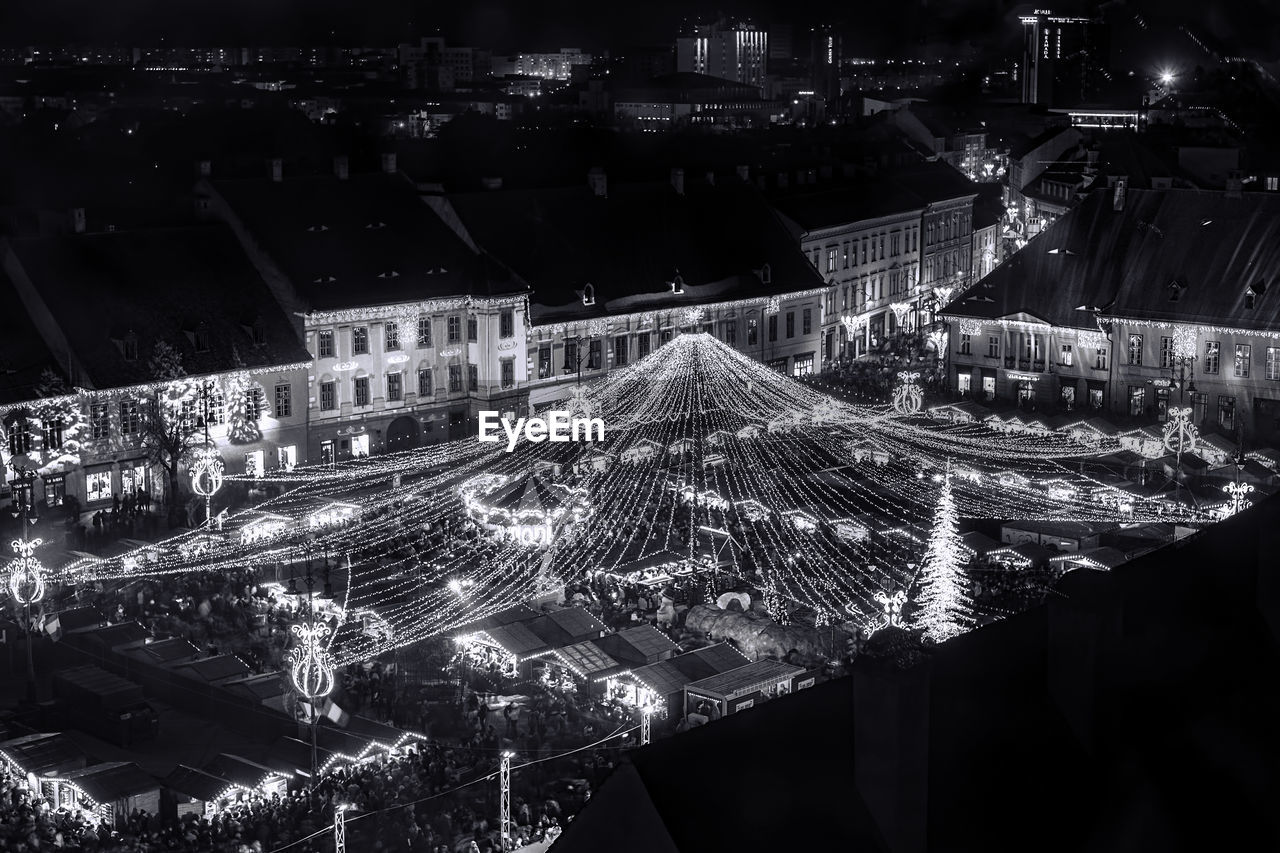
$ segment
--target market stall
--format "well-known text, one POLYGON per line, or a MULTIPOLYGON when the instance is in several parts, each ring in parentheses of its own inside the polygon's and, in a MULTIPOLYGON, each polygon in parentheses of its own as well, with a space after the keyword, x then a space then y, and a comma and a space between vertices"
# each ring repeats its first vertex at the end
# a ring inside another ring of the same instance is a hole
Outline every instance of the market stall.
POLYGON ((631 707, 652 706, 661 717, 670 714, 679 716, 681 693, 685 685, 724 672, 736 669, 749 663, 747 658, 727 644, 722 643, 699 649, 645 666, 600 677, 605 683, 606 697, 631 707))
POLYGON ((805 673, 804 668, 778 661, 765 659, 754 662, 727 672, 721 673, 684 685, 682 706, 686 714, 698 714, 713 719, 753 707, 756 703, 792 692, 797 677, 805 673))
POLYGON ((132 762, 108 762, 91 766, 49 779, 53 802, 71 811, 88 815, 110 826, 122 825, 135 810, 144 810, 151 814, 159 814, 161 783, 132 762))
POLYGON ((230 804, 252 798, 253 791, 227 782, 227 780, 195 768, 180 764, 165 779, 163 784, 165 795, 162 801, 162 809, 166 816, 179 819, 187 815, 210 819, 230 804))

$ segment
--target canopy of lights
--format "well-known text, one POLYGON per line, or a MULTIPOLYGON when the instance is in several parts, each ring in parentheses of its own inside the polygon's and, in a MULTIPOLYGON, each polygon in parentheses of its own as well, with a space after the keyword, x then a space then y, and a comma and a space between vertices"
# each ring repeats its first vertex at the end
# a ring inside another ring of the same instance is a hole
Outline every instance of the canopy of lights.
POLYGON ((455 628, 564 586, 589 571, 665 582, 694 573, 750 575, 821 618, 880 624, 884 583, 909 579, 925 550, 945 469, 959 518, 1148 522, 1207 520, 1179 505, 1151 500, 1086 476, 1086 461, 1120 449, 1114 438, 1082 440, 1072 433, 1010 433, 979 423, 947 423, 920 413, 919 391, 907 375, 889 404, 851 404, 778 373, 705 334, 679 336, 641 361, 589 386, 576 386, 567 407, 581 417, 600 418, 606 427, 604 441, 552 443, 481 443, 474 438, 328 466, 299 468, 256 478, 281 485, 284 494, 204 528, 107 560, 81 559, 54 573, 54 582, 149 577, 206 569, 331 561, 345 583, 333 610, 371 630, 335 630, 333 650, 338 663, 360 660, 455 628))

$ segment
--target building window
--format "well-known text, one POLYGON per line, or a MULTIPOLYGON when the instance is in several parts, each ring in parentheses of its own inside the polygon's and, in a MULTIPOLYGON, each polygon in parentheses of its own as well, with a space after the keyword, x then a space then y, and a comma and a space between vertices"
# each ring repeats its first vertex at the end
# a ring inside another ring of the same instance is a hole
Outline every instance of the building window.
POLYGON ((500 370, 501 388, 506 389, 513 387, 515 383, 514 374, 514 358, 505 358, 500 361, 500 370))
POLYGON ((795 327, 795 317, 794 312, 787 312, 786 317, 786 337, 789 339, 794 337, 795 327))
POLYGON ((959 334, 959 345, 958 354, 971 355, 971 334, 959 334))
POLYGON ((1129 416, 1142 416, 1145 406, 1145 386, 1129 386, 1129 416))
POLYGON ((1218 420, 1221 427, 1228 431, 1234 431, 1235 427, 1235 396, 1218 396, 1218 420))
POLYGON ((1193 423, 1200 424, 1204 422, 1207 417, 1207 410, 1209 398, 1208 393, 1199 392, 1191 394, 1193 414, 1193 423))
POLYGON ((1073 346, 1070 344, 1061 344, 1060 361, 1060 366, 1073 366, 1073 346))
POLYGON ((813 373, 815 357, 813 353, 797 355, 794 359, 792 374, 795 377, 801 377, 810 375, 813 373))
POLYGON ((122 400, 120 404, 120 418, 121 434, 128 436, 137 434, 140 430, 140 421, 139 404, 137 400, 122 400))
POLYGON ((277 455, 278 465, 280 469, 286 472, 293 470, 297 463, 297 458, 296 445, 281 446, 277 450, 277 455))
POLYGON ((428 348, 432 345, 431 322, 431 318, 427 316, 420 316, 417 321, 417 346, 420 348, 428 348))
POLYGON ((1102 370, 1106 370, 1107 368, 1108 349, 1105 346, 1100 348, 1096 349, 1095 364, 1095 369, 1102 370))
MULTIPOLYGON (((108 407, 106 403, 96 403, 90 405, 90 435, 92 440, 99 440, 108 438, 110 433, 108 407)), ((25 419, 19 422, 23 431, 27 430, 25 419)))
POLYGON ((514 313, 513 309, 503 309, 500 313, 500 338, 504 339, 514 337, 514 313))
POLYGON ((366 406, 370 405, 369 382, 368 377, 356 377, 354 380, 354 405, 358 407, 366 406))
POLYGON ((967 398, 972 394, 972 373, 967 371, 957 372, 957 392, 959 396, 967 398))
POLYGON ((988 358, 998 358, 1000 355, 1000 344, 999 337, 995 335, 990 335, 988 338, 988 358))
POLYGON ((478 341, 478 327, 477 318, 474 316, 468 316, 467 321, 467 334, 469 343, 478 341))
POLYGON ((736 346, 736 320, 728 320, 725 324, 725 343, 731 346, 736 346))
POLYGON ((804 308, 802 312, 802 335, 810 335, 812 331, 812 308, 804 308))
POLYGON ((318 357, 323 358, 331 358, 335 356, 334 343, 334 334, 332 330, 322 330, 317 333, 317 343, 318 357))
POLYGON ((250 422, 256 422, 261 419, 264 406, 264 390, 260 387, 254 387, 246 391, 243 398, 244 412, 246 419, 250 422))
POLYGON ((602 341, 598 339, 594 339, 589 342, 588 369, 597 370, 601 368, 603 364, 603 352, 602 341))
POLYGON ((387 398, 389 402, 398 402, 403 400, 403 384, 401 372, 386 373, 387 398))
POLYGON ((1171 368, 1174 366, 1173 347, 1173 337, 1162 336, 1160 350, 1161 354, 1160 359, 1160 366, 1163 368, 1171 368))
POLYGON ((1206 341, 1205 348, 1205 356, 1203 368, 1205 374, 1214 375, 1218 374, 1219 370, 1220 356, 1220 342, 1216 341, 1206 341))
POLYGON ((767 367, 786 376, 789 359, 785 357, 782 358, 771 360, 767 363, 767 367))
POLYGON ((1266 354, 1266 379, 1271 380, 1280 380, 1280 347, 1268 347, 1266 354))
POLYGON ((768 341, 772 343, 777 341, 778 333, 778 324, 776 315, 769 316, 768 325, 768 341))
POLYGON ((417 392, 420 397, 428 397, 433 395, 434 389, 432 379, 432 370, 428 367, 419 368, 417 376, 418 388, 417 392))
POLYGON ((1234 376, 1238 378, 1248 378, 1250 374, 1251 350, 1251 345, 1236 344, 1235 348, 1234 365, 1234 376))
POLYGON ((198 353, 208 352, 210 348, 209 333, 207 328, 203 323, 194 330, 193 337, 194 350, 198 353))
POLYGON ((86 472, 86 502, 93 502, 109 500, 113 495, 110 470, 86 472))
POLYGON ((447 320, 447 343, 459 343, 461 340, 461 318, 457 316, 450 316, 447 320))
POLYGON ((747 323, 747 342, 748 346, 755 346, 758 342, 758 320, 755 318, 748 318, 747 323))
POLYGON ((123 342, 123 356, 126 361, 136 362, 138 358, 138 339, 136 333, 130 332, 125 338, 123 342))
POLYGON ((478 390, 478 367, 474 364, 467 364, 467 372, 468 390, 474 392, 478 390))
POLYGON ((835 247, 827 249, 827 261, 826 272, 831 273, 836 271, 837 267, 837 257, 838 251, 835 247))
POLYGON ((245 453, 245 465, 244 469, 247 476, 254 478, 260 478, 264 473, 264 453, 260 450, 245 453))
POLYGON ((1065 411, 1072 411, 1075 407, 1075 399, 1076 389, 1075 385, 1061 385, 1061 405, 1065 411))
POLYGON ((579 370, 578 344, 577 341, 566 341, 564 347, 564 357, 563 370, 569 373, 573 373, 579 370))
POLYGON ((368 331, 367 327, 360 326, 352 328, 352 350, 353 354, 367 354, 369 350, 368 331))
POLYGON ((1128 337, 1128 346, 1127 350, 1128 364, 1132 366, 1142 366, 1143 344, 1143 336, 1139 334, 1130 334, 1128 337))
POLYGON ((48 450, 57 450, 63 447, 65 423, 61 416, 42 421, 42 431, 44 438, 44 447, 48 450))
POLYGON ((642 359, 648 356, 651 350, 651 337, 649 332, 642 332, 637 339, 638 347, 637 352, 638 358, 642 359))
POLYGON ((544 379, 549 378, 552 374, 552 347, 550 343, 539 344, 538 355, 538 379, 544 379))
MULTIPOLYGON (((18 414, 14 420, 9 424, 8 433, 10 451, 11 455, 16 455, 29 453, 31 445, 31 437, 29 424, 25 416, 18 414)), ((101 437, 94 434, 94 438, 101 437)))
POLYGON ((275 414, 276 418, 286 418, 291 417, 291 386, 287 384, 279 384, 275 386, 275 414))
POLYGON ((323 411, 331 411, 336 409, 336 384, 332 381, 320 382, 320 409, 323 411))
POLYGON ((626 337, 614 337, 614 367, 621 367, 627 365, 628 355, 628 342, 626 337))
POLYGON ((399 325, 395 322, 389 322, 384 324, 385 340, 385 349, 388 351, 400 350, 399 325))

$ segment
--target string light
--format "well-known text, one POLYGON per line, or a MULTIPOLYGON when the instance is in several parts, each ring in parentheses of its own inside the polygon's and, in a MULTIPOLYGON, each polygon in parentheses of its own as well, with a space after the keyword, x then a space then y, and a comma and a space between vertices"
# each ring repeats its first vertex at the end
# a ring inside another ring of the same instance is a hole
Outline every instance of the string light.
POLYGON ((27 539, 16 539, 11 542, 11 547, 19 555, 11 562, 8 586, 11 596, 17 603, 25 606, 37 603, 43 599, 46 585, 42 563, 34 556, 34 550, 44 542, 41 538, 27 539))
POLYGON ((962 557, 963 542, 958 531, 958 516, 952 494, 949 470, 943 478, 934 518, 934 523, 920 570, 920 592, 917 599, 915 622, 934 641, 944 641, 963 632, 972 624, 972 603, 969 596, 964 569, 966 561, 962 557))

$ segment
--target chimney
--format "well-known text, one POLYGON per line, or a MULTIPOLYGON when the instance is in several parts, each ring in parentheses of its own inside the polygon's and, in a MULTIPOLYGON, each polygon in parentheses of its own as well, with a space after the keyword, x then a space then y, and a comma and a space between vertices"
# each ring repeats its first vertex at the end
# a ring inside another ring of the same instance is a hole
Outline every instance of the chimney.
POLYGON ((197 161, 197 170, 200 177, 207 177, 211 176, 211 161, 206 159, 197 161))
POLYGON ((273 182, 281 182, 283 178, 283 162, 281 158, 274 158, 270 160, 271 172, 271 177, 273 182))
POLYGON ((71 211, 72 225, 74 233, 81 234, 85 233, 86 229, 86 213, 84 208, 75 208, 71 211))
POLYGON ((670 172, 670 181, 673 188, 678 195, 684 195, 684 170, 680 168, 673 168, 670 172))
POLYGON ((395 152, 385 152, 381 154, 381 163, 382 171, 387 174, 393 174, 397 172, 397 156, 395 152))
POLYGON ((741 180, 745 182, 750 180, 750 170, 748 165, 738 165, 736 168, 737 177, 741 180))
POLYGON ((715 173, 712 171, 707 171, 705 174, 706 183, 711 186, 715 186, 715 173))
POLYGON ((1227 175, 1225 186, 1225 196, 1228 198, 1233 198, 1237 199, 1242 198, 1243 184, 1242 174, 1238 171, 1233 170, 1227 175))
POLYGON ((589 171, 587 176, 588 184, 596 197, 607 198, 607 176, 603 168, 599 167, 592 167, 589 171))
POLYGON ((349 158, 345 155, 334 156, 334 170, 336 177, 340 180, 347 180, 349 177, 349 158))

